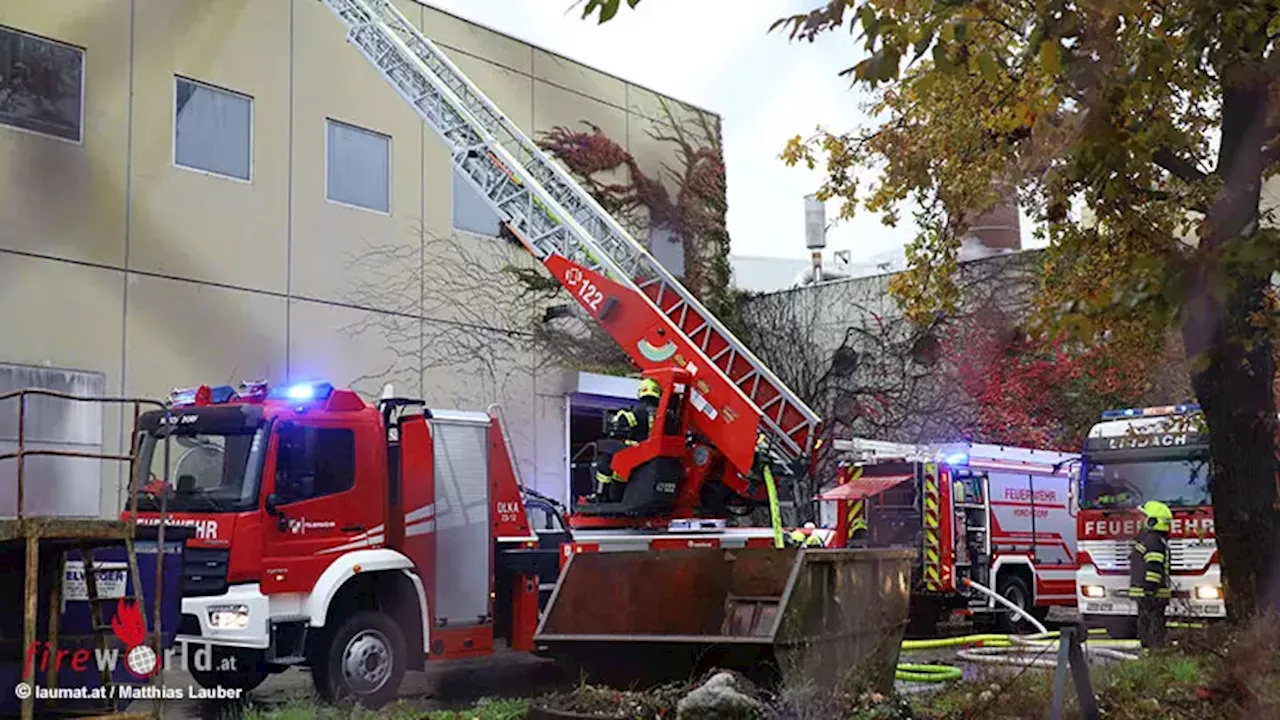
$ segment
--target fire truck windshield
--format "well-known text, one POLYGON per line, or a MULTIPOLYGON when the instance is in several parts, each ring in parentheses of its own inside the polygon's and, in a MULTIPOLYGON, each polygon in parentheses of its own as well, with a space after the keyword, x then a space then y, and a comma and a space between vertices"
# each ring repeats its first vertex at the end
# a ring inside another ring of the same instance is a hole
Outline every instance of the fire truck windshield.
POLYGON ((167 509, 176 512, 242 512, 256 507, 263 459, 267 437, 266 430, 249 428, 241 432, 173 434, 169 448, 168 486, 164 488, 165 468, 165 446, 163 437, 150 432, 143 432, 139 458, 139 476, 138 508, 143 511, 159 509, 162 488, 168 492, 167 509))
POLYGON ((1211 504, 1208 482, 1209 469, 1208 460, 1202 453, 1189 456, 1129 460, 1108 458, 1106 462, 1090 461, 1086 455, 1079 496, 1081 509, 1134 509, 1151 500, 1160 501, 1172 507, 1189 507, 1211 504))

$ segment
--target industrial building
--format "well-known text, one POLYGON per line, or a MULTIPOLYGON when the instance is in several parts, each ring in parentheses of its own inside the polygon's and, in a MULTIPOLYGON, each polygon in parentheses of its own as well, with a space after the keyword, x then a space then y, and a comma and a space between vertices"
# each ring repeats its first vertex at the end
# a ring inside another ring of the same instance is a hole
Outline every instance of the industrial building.
MULTIPOLYGON (((452 170, 444 147, 344 38, 342 27, 317 0, 0 0, 0 303, 0 391, 32 385, 91 394, 163 397, 175 386, 263 379, 276 383, 319 378, 375 398, 386 383, 437 406, 479 409, 501 402, 524 479, 546 495, 566 497, 571 420, 579 407, 588 424, 635 389, 630 385, 546 364, 526 342, 533 309, 514 302, 508 266, 536 267, 522 249, 500 238, 495 215, 452 170)), ((529 135, 589 121, 625 147, 656 178, 673 151, 649 135, 661 117, 659 94, 411 0, 396 3, 529 135)), ((28 416, 28 435, 52 446, 124 448, 129 421, 57 403, 28 416)), ((46 478, 27 512, 50 508, 90 515, 115 513, 120 499, 110 486, 95 498, 78 484, 90 480, 68 460, 41 457, 30 470, 46 478)), ((0 467, 0 514, 12 514, 12 467, 0 467)), ((14 440, 17 408, 0 408, 0 445, 14 440)), ((704 112, 680 103, 680 112, 704 112)))

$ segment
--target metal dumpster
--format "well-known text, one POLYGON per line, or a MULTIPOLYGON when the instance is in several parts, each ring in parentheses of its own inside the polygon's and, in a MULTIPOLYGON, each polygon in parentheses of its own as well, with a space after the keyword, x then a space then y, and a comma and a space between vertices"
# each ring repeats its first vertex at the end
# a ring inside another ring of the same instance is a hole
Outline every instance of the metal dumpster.
MULTIPOLYGON (((75 561, 62 573, 63 604, 59 622, 59 648, 68 652, 59 663, 56 657, 45 660, 39 650, 48 639, 49 607, 44 601, 38 604, 37 642, 43 644, 35 649, 21 647, 23 634, 22 619, 24 553, 19 545, 12 543, 0 547, 0 580, 10 592, 0 592, 0 687, 13 688, 22 678, 25 661, 37 665, 37 684, 46 685, 48 664, 55 664, 58 686, 66 688, 102 686, 88 603, 85 599, 82 568, 75 561), (72 662, 75 650, 91 651, 79 668, 72 662)), ((182 566, 185 538, 191 532, 184 528, 169 528, 166 532, 161 601, 161 649, 166 652, 173 647, 180 617, 182 566)), ((128 575, 126 550, 119 546, 107 546, 94 549, 95 565, 108 570, 99 577, 102 597, 138 596, 128 575)), ((154 532, 139 530, 135 546, 141 584, 141 601, 147 626, 153 630, 156 582, 157 544, 154 532)), ((142 683, 126 669, 122 655, 127 648, 109 630, 111 649, 104 659, 112 669, 112 682, 124 684, 142 683)), ((57 567, 60 552, 75 552, 70 544, 44 541, 41 548, 41 566, 57 567)), ((0 696, 0 717, 17 716, 21 703, 12 691, 0 696)), ((63 700, 58 705, 63 710, 102 708, 102 702, 63 700)), ((109 623, 117 609, 112 602, 103 606, 103 620, 109 623)), ((50 590, 42 577, 39 597, 48 598, 50 590)), ((44 714, 38 707, 37 716, 44 714)))
POLYGON ((735 669, 767 686, 802 678, 824 688, 863 686, 890 690, 908 614, 910 569, 915 550, 786 550, 753 548, 591 553, 574 554, 566 563, 533 641, 548 654, 598 682, 617 685, 645 685, 690 678, 712 667, 735 669))

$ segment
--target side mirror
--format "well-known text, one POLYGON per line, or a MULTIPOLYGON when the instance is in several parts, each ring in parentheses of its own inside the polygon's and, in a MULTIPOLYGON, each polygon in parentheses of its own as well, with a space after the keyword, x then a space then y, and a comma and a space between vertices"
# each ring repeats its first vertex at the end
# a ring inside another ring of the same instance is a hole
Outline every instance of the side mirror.
POLYGON ((277 516, 281 513, 279 512, 280 498, 276 493, 270 493, 265 500, 265 509, 268 514, 273 516, 277 516))

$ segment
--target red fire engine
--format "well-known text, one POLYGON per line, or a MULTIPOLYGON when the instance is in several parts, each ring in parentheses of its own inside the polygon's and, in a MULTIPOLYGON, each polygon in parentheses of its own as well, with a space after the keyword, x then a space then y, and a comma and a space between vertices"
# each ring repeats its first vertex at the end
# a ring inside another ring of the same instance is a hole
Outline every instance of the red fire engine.
POLYGON ((1143 523, 1139 507, 1149 499, 1163 502, 1174 512, 1168 547, 1173 597, 1166 614, 1174 618, 1222 618, 1226 613, 1209 487, 1209 450, 1199 405, 1186 405, 1108 410, 1087 435, 1079 478, 1079 605, 1087 622, 1104 626, 1115 635, 1130 636, 1136 621, 1136 603, 1127 596, 1129 581, 1129 551, 1143 523))
POLYGON ((1020 625, 1015 617, 988 596, 970 588, 965 580, 993 589, 1015 605, 1042 619, 1051 607, 1075 605, 1076 545, 1075 505, 1069 464, 1079 456, 1060 452, 970 443, 923 446, 855 439, 835 441, 835 449, 843 453, 838 485, 818 498, 836 505, 835 543, 884 547, 910 546, 921 550, 912 607, 912 616, 926 632, 945 611, 993 616, 1010 630, 1020 625))
POLYGON ((210 642, 221 655, 235 657, 235 671, 197 674, 198 682, 253 688, 270 672, 304 661, 311 666, 318 690, 328 698, 351 694, 373 706, 393 698, 405 668, 420 667, 425 656, 463 657, 490 653, 497 639, 516 649, 530 649, 538 609, 536 567, 519 567, 520 551, 533 542, 501 425, 485 413, 428 410, 418 401, 387 397, 373 407, 351 391, 316 382, 274 389, 258 384, 176 391, 170 410, 147 413, 140 418, 140 467, 150 475, 139 499, 140 522, 154 522, 163 503, 175 524, 194 528, 184 559, 181 639, 210 642))

